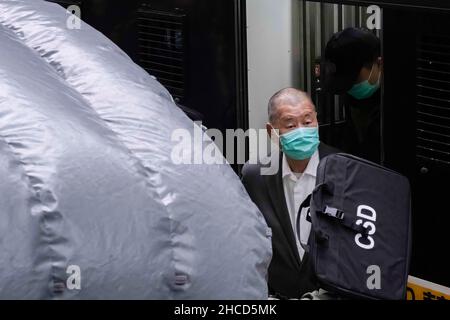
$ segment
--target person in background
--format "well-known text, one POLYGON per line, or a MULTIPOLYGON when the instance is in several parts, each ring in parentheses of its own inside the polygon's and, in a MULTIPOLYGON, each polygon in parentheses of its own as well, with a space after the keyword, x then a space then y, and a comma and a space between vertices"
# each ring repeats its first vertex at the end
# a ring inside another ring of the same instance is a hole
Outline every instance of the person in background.
POLYGON ((323 92, 330 94, 343 94, 347 117, 347 124, 342 145, 337 146, 344 151, 377 163, 381 162, 381 124, 380 116, 381 94, 380 85, 382 77, 383 62, 381 56, 381 48, 380 41, 371 31, 355 28, 348 28, 333 35, 326 45, 321 65, 321 81, 323 92))

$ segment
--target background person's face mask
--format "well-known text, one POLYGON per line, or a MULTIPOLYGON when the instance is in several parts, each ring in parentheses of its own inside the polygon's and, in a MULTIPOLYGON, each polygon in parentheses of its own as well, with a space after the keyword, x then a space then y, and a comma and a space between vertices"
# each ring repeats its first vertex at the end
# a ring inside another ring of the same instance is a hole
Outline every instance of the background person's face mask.
POLYGON ((379 89, 380 85, 381 72, 380 71, 379 76, 376 84, 373 84, 373 85, 369 83, 369 79, 371 78, 374 67, 372 64, 372 69, 369 76, 368 80, 366 80, 360 83, 354 85, 348 92, 348 93, 356 99, 360 100, 365 99, 370 97, 379 89))
POLYGON ((282 150, 289 158, 296 160, 303 160, 311 158, 311 157, 318 148, 320 142, 319 137, 319 132, 318 127, 301 127, 296 129, 279 136, 282 150))

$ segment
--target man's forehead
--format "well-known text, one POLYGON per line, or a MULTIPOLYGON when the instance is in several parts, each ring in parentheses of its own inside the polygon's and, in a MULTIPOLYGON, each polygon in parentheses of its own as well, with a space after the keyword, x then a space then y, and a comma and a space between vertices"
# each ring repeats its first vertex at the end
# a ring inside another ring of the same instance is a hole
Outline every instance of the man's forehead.
POLYGON ((315 111, 315 107, 314 106, 311 102, 307 101, 304 101, 294 106, 289 104, 285 104, 281 105, 277 108, 277 112, 280 117, 282 117, 285 115, 294 115, 299 116, 306 113, 310 113, 315 111))

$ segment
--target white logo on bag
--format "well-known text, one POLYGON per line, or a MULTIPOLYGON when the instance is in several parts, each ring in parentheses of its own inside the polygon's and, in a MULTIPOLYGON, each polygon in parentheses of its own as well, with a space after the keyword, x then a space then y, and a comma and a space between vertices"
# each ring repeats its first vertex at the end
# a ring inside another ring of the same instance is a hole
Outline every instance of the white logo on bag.
POLYGON ((81 270, 79 266, 75 265, 69 265, 65 273, 70 274, 66 282, 66 286, 68 290, 81 290, 81 270))
POLYGON ((359 233, 355 236, 355 241, 358 246, 364 249, 369 250, 374 248, 375 242, 372 236, 376 233, 376 228, 374 222, 376 222, 376 211, 372 207, 365 205, 360 205, 357 209, 357 216, 364 219, 358 219, 356 222, 357 225, 361 225, 365 228, 369 230, 367 237, 363 237, 363 235, 359 233), (363 242, 368 240, 368 244, 363 242))
POLYGON ((367 280, 367 287, 370 291, 375 289, 380 290, 381 288, 381 270, 379 266, 375 265, 372 265, 368 267, 366 272, 370 275, 368 279, 367 280))

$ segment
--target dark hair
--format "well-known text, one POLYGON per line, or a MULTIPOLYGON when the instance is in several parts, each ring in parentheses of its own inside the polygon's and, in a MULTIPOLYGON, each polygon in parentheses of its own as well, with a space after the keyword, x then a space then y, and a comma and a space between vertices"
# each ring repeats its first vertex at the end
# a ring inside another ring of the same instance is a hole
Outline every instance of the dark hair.
POLYGON ((328 42, 325 49, 322 62, 322 81, 324 85, 324 90, 339 93, 349 90, 356 80, 359 74, 360 70, 364 67, 370 68, 374 62, 381 54, 381 46, 380 41, 377 36, 367 29, 355 28, 347 28, 340 32, 334 34, 328 42))

